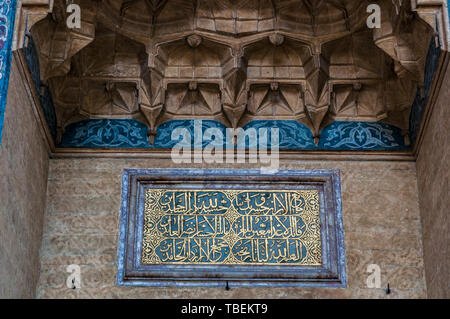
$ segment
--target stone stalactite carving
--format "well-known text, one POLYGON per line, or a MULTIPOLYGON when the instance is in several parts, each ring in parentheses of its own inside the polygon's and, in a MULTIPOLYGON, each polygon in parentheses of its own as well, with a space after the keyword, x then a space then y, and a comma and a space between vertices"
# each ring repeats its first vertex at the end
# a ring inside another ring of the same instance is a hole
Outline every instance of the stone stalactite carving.
POLYGON ((95 2, 89 1, 81 1, 80 4, 86 8, 81 16, 81 29, 68 29, 66 23, 68 15, 65 9, 65 2, 61 0, 56 0, 51 16, 38 22, 33 28, 33 37, 40 55, 41 80, 46 83, 49 78, 66 75, 70 70, 71 58, 94 40, 95 34, 96 7, 95 2))
POLYGON ((293 120, 301 123, 310 129, 316 145, 320 144, 323 129, 335 121, 384 122, 400 128, 408 140, 410 110, 418 87, 423 85, 425 62, 433 29, 413 12, 424 16, 423 6, 410 1, 379 0, 382 11, 382 24, 380 29, 369 30, 366 24, 368 1, 250 0, 243 1, 181 0, 114 0, 78 1, 82 10, 82 29, 68 29, 64 22, 67 17, 64 0, 54 0, 52 14, 34 25, 31 32, 39 53, 41 68, 41 81, 49 85, 55 103, 60 133, 68 125, 82 119, 135 119, 147 125, 150 144, 154 139, 159 125, 173 119, 202 119, 215 120, 230 128, 242 127, 253 120, 293 120))
POLYGON ((53 10, 53 4, 54 0, 43 0, 39 1, 31 0, 17 0, 17 11, 16 20, 14 30, 13 44, 12 49, 17 50, 23 48, 26 43, 26 35, 36 23, 47 17, 48 13, 53 10))
POLYGON ((232 127, 233 128, 237 128, 240 121, 247 107, 248 97, 248 88, 246 83, 247 77, 244 58, 242 49, 234 49, 232 52, 231 67, 227 71, 223 78, 222 98, 223 110, 232 127))
POLYGON ((305 82, 304 101, 306 113, 309 121, 308 125, 312 130, 316 145, 318 145, 322 126, 321 125, 328 111, 329 105, 329 62, 319 53, 312 54, 312 69, 305 82))
POLYGON ((375 44, 390 56, 395 62, 395 68, 396 72, 399 77, 408 77, 420 83, 424 81, 424 68, 431 32, 429 32, 429 27, 423 20, 415 19, 410 7, 410 1, 396 1, 393 7, 391 0, 385 0, 380 2, 381 8, 381 28, 375 28, 373 33, 375 44), (416 40, 421 36, 425 38, 421 41, 416 40))
POLYGON ((448 51, 450 43, 450 36, 449 32, 450 28, 450 23, 449 18, 447 13, 449 4, 447 0, 411 0, 411 10, 417 13, 418 16, 430 26, 433 30, 436 36, 436 42, 440 43, 440 47, 444 50, 448 51))
POLYGON ((143 67, 141 85, 139 92, 139 107, 141 112, 144 116, 149 127, 148 133, 149 139, 149 143, 152 144, 156 131, 157 120, 163 108, 165 100, 165 89, 163 85, 163 77, 160 71, 155 67, 156 65, 154 59, 156 59, 155 54, 149 54, 149 64, 143 67))

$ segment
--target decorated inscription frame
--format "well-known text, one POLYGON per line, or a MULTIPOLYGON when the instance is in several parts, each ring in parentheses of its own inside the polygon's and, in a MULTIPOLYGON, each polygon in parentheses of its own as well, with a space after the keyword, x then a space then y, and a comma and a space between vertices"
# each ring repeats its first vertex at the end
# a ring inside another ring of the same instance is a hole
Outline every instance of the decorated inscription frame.
POLYGON ((122 200, 118 257, 117 285, 134 286, 271 287, 346 287, 345 252, 341 209, 340 170, 281 170, 272 175, 262 174, 260 170, 199 169, 124 169, 122 180, 122 200))

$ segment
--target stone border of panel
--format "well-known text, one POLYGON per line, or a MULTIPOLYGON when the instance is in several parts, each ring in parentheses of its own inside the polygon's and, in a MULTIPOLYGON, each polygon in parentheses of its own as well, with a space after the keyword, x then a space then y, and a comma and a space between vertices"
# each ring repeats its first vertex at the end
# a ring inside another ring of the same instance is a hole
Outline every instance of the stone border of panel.
POLYGON ((265 174, 258 170, 204 169, 124 169, 122 179, 122 198, 118 259, 117 286, 140 286, 163 287, 171 286, 184 287, 330 287, 346 288, 347 282, 342 212, 340 171, 336 169, 328 170, 281 170, 274 174, 265 174), (319 189, 322 251, 322 266, 250 265, 174 265, 168 264, 148 265, 142 264, 139 252, 142 248, 143 214, 146 187, 153 185, 175 184, 179 187, 195 184, 206 184, 229 189, 236 186, 245 188, 259 183, 279 190, 285 187, 314 188, 319 189))

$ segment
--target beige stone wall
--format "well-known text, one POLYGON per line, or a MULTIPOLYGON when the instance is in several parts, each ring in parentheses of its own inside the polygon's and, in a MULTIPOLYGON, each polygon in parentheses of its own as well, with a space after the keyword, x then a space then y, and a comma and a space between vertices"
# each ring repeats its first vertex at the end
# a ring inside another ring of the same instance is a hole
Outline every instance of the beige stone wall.
POLYGON ((31 298, 35 296, 36 283, 39 277, 39 249, 41 244, 43 220, 45 205, 48 165, 48 154, 17 66, 13 59, 6 110, 2 142, 0 149, 0 298, 31 298))
POLYGON ((448 67, 440 92, 439 96, 432 113, 420 151, 417 162, 418 187, 419 191, 423 230, 424 261, 429 298, 450 298, 450 261, 449 257, 450 237, 448 233, 450 226, 449 220, 450 208, 450 189, 449 185, 450 171, 450 142, 449 138, 450 124, 450 67, 448 67))
POLYGON ((41 265, 42 270, 37 290, 37 298, 69 297, 124 298, 154 297, 203 298, 221 297, 240 298, 284 298, 351 297, 397 298, 426 297, 426 293, 422 254, 421 230, 415 166, 414 162, 322 162, 288 161, 282 163, 282 167, 288 169, 309 169, 338 168, 342 169, 343 195, 343 212, 349 289, 328 289, 324 288, 304 289, 256 289, 232 289, 170 288, 116 287, 116 266, 121 188, 121 172, 123 168, 140 168, 167 167, 171 161, 94 159, 59 159, 50 161, 47 207, 44 230, 41 265), (382 271, 382 288, 389 282, 392 292, 388 297, 382 289, 370 289, 366 288, 367 264, 379 264, 382 271), (66 268, 70 264, 80 264, 82 273, 81 290, 66 289, 65 282, 67 277, 66 268))

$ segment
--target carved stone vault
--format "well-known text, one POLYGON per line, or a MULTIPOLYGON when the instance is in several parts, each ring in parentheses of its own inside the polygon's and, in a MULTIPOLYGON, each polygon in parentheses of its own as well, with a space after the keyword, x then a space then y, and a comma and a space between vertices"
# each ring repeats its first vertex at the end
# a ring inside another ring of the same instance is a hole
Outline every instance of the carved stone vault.
POLYGON ((151 144, 158 125, 172 119, 214 119, 234 129, 256 119, 279 119, 299 121, 310 129, 317 143, 323 128, 334 121, 360 121, 383 122, 399 127, 408 141, 409 115, 417 89, 423 86, 425 61, 434 30, 411 8, 411 1, 391 0, 376 1, 381 7, 381 29, 369 29, 366 24, 368 5, 375 1, 337 0, 85 0, 73 2, 81 5, 81 29, 66 28, 66 1, 54 0, 52 13, 34 25, 31 31, 39 56, 41 82, 50 88, 55 106, 59 137, 67 125, 84 119, 101 118, 132 118, 145 123, 149 129, 149 140, 151 144))

